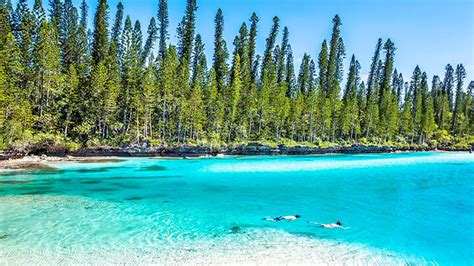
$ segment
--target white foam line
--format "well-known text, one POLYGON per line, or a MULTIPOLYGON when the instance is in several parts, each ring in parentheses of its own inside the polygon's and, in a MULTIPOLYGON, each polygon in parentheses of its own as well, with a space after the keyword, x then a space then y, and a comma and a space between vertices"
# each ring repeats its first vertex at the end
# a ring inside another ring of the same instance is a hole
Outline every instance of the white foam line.
POLYGON ((375 159, 371 158, 365 160, 357 159, 349 161, 340 161, 339 159, 331 160, 316 158, 312 161, 304 161, 288 162, 282 161, 260 162, 248 162, 222 163, 209 165, 202 170, 215 173, 224 172, 279 172, 312 171, 326 169, 347 168, 345 169, 398 165, 410 165, 422 163, 436 163, 459 162, 474 162, 474 156, 461 154, 437 154, 433 156, 427 156, 399 158, 385 158, 375 159))

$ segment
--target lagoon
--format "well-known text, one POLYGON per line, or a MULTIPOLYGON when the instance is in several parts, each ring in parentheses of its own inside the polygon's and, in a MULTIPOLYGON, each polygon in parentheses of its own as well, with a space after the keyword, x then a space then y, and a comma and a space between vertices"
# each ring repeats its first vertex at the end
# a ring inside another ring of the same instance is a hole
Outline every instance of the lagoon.
POLYGON ((49 163, 50 168, 35 170, 0 170, 0 263, 25 264, 39 263, 48 264, 113 264, 122 263, 183 264, 206 263, 212 264, 235 263, 320 263, 341 264, 345 263, 374 264, 432 264, 474 265, 474 156, 467 153, 403 153, 395 154, 236 157, 189 159, 130 158, 103 162, 67 162, 49 163), (328 223, 340 220, 351 229, 323 229, 306 221, 328 223), (267 222, 261 218, 300 214, 302 218, 293 222, 267 222))

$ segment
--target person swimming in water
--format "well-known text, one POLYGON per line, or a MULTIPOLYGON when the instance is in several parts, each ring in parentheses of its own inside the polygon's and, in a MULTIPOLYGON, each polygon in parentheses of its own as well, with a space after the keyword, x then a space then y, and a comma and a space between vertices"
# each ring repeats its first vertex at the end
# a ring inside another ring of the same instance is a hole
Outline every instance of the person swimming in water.
POLYGON ((298 214, 295 215, 285 216, 281 216, 274 218, 264 218, 261 220, 277 222, 282 221, 294 221, 302 217, 298 214))
POLYGON ((309 222, 308 220, 308 223, 315 224, 315 225, 319 225, 323 228, 331 229, 334 228, 338 228, 343 229, 345 230, 351 228, 349 227, 343 227, 342 224, 343 226, 342 222, 338 221, 335 223, 324 224, 315 222, 309 222))

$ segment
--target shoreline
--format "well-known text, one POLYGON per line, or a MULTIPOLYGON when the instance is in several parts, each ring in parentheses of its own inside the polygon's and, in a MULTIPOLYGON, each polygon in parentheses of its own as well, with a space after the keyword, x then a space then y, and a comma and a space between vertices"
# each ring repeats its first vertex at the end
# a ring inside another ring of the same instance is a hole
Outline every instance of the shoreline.
POLYGON ((145 144, 141 145, 133 145, 125 147, 105 147, 83 148, 74 151, 70 151, 63 147, 53 146, 49 146, 22 151, 13 150, 0 150, 0 162, 11 159, 21 159, 28 156, 42 156, 62 158, 77 157, 156 157, 160 158, 207 157, 230 156, 264 156, 297 155, 338 154, 366 154, 381 153, 442 151, 449 152, 449 151, 466 152, 470 151, 469 147, 419 146, 415 145, 411 146, 379 146, 373 145, 355 144, 351 146, 344 146, 340 145, 329 147, 288 146, 283 145, 271 146, 255 142, 241 145, 216 147, 208 146, 197 146, 185 145, 169 147, 150 147, 145 144))
POLYGON ((278 148, 274 148, 264 145, 253 146, 249 145, 212 151, 209 147, 193 147, 189 146, 166 149, 167 148, 159 149, 88 149, 70 153, 59 154, 55 153, 45 153, 41 155, 35 155, 12 153, 11 154, 0 152, 0 170, 17 170, 40 169, 47 167, 48 163, 62 162, 95 163, 121 162, 123 158, 140 158, 163 159, 191 159, 220 158, 230 156, 299 156, 320 155, 343 154, 384 154, 410 152, 469 152, 469 149, 442 149, 417 147, 401 148, 385 146, 365 146, 357 145, 346 147, 316 148, 304 147, 293 147, 284 149, 278 148))

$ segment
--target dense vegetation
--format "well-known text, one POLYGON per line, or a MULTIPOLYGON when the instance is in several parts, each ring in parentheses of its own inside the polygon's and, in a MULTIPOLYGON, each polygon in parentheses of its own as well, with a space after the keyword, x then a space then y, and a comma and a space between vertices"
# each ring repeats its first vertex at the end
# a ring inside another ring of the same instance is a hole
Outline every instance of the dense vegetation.
POLYGON ((35 0, 32 9, 22 0, 13 8, 10 0, 0 0, 0 148, 14 147, 36 142, 48 141, 70 147, 106 145, 123 145, 147 141, 155 145, 199 144, 210 145, 241 143, 252 141, 291 144, 301 143, 319 145, 331 143, 349 143, 446 144, 471 141, 474 130, 473 82, 465 82, 466 72, 462 64, 455 66, 447 65, 444 77, 435 76, 431 79, 417 66, 408 81, 395 68, 396 46, 391 40, 378 40, 367 80, 361 80, 359 63, 353 54, 346 79, 343 78, 343 61, 346 56, 339 15, 334 16, 331 39, 323 41, 317 58, 305 54, 299 70, 295 69, 288 28, 283 28, 281 39, 279 18, 275 16, 263 55, 257 55, 256 46, 259 18, 253 13, 248 23, 244 22, 233 42, 233 51, 229 53, 227 41, 223 39, 224 15, 219 8, 215 17, 214 55, 211 61, 206 58, 202 38, 195 30, 197 5, 196 0, 187 0, 186 10, 177 30, 178 45, 169 44, 167 0, 159 0, 157 17, 150 20, 144 37, 140 21, 132 22, 130 17, 124 15, 124 6, 119 2, 114 21, 109 21, 107 0, 99 0, 95 13, 93 29, 87 29, 88 8, 84 0, 78 10, 70 0, 50 0, 47 13, 40 0, 35 0))

